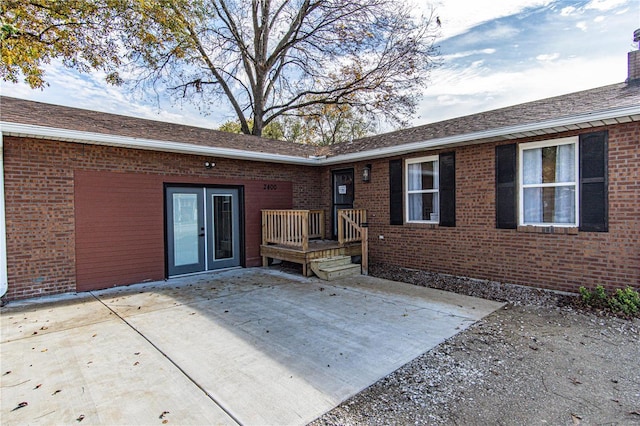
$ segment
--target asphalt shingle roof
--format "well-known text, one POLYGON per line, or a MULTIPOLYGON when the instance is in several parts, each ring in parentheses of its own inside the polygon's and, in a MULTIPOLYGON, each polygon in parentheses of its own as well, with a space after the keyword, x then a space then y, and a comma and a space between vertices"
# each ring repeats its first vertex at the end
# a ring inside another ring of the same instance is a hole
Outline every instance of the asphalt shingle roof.
POLYGON ((0 97, 0 121, 63 129, 154 140, 177 142, 214 147, 235 149, 239 150, 306 157, 315 153, 315 147, 306 145, 225 132, 198 127, 177 124, 62 106, 7 97, 0 97))
POLYGON ((619 83, 611 85, 466 116, 382 134, 322 148, 237 134, 222 132, 214 130, 54 105, 0 96, 0 121, 128 137, 185 143, 204 146, 235 149, 253 152, 294 156, 305 158, 315 155, 335 156, 466 134, 507 127, 521 125, 627 107, 640 106, 640 84, 619 83))
POLYGON ((356 140, 352 142, 335 145, 332 150, 332 155, 338 155, 422 141, 484 131, 498 128, 542 122, 542 121, 620 108, 640 105, 640 85, 621 83, 568 94, 475 114, 378 135, 356 140))

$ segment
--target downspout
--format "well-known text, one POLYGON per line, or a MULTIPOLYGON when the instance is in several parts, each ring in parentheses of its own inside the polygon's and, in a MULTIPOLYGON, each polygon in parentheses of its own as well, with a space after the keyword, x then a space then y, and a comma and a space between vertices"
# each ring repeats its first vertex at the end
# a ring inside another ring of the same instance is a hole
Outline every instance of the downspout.
POLYGON ((6 240, 5 202, 4 183, 4 165, 3 161, 4 157, 3 138, 2 130, 0 126, 0 297, 4 296, 8 289, 8 276, 7 263, 6 240))

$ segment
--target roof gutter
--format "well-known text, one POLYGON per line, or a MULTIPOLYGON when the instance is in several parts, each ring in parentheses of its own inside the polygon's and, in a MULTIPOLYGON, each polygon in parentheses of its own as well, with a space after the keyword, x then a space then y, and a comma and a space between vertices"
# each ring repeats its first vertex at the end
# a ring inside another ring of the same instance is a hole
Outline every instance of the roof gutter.
POLYGON ((307 158, 298 156, 276 154, 236 149, 204 146, 180 142, 156 140, 73 130, 6 122, 0 122, 0 133, 11 136, 45 138, 64 141, 139 149, 187 154, 213 156, 217 157, 276 163, 307 165, 317 165, 320 160, 314 157, 307 158))
POLYGON ((514 126, 510 126, 446 137, 438 138, 405 144, 335 156, 322 161, 322 165, 328 165, 349 162, 366 160, 383 157, 400 155, 412 152, 473 143, 481 143, 490 140, 508 140, 523 137, 522 133, 531 133, 540 135, 557 133, 565 131, 615 124, 621 119, 628 122, 635 121, 640 121, 640 105, 584 114, 514 126))
POLYGON ((330 165, 400 155, 412 152, 483 142, 490 140, 508 140, 526 136, 552 134, 572 130, 615 124, 621 122, 640 121, 640 105, 628 107, 583 114, 519 125, 502 127, 483 131, 438 138, 335 156, 315 156, 303 157, 227 148, 211 147, 180 142, 129 137, 6 122, 0 122, 0 133, 15 136, 47 138, 65 141, 187 154, 204 155, 253 161, 313 166, 330 165))

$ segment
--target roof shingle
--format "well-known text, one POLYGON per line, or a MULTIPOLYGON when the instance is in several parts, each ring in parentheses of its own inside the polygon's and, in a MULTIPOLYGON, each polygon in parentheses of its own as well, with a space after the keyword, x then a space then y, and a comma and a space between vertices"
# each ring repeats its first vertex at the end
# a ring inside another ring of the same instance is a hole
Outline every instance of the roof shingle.
POLYGON ((281 154, 305 157, 315 154, 315 147, 306 145, 214 130, 204 128, 170 123, 68 107, 0 96, 0 121, 25 124, 127 137, 166 141, 273 154, 281 154))
POLYGON ((416 142, 484 131, 498 128, 542 122, 542 121, 620 108, 640 105, 640 85, 621 83, 507 107, 411 128, 355 140, 352 142, 335 145, 332 150, 332 155, 346 154, 379 148, 383 148, 416 142))
POLYGON ((0 120, 6 122, 143 139, 183 143, 210 147, 236 149, 250 152, 285 155, 305 158, 316 155, 336 156, 467 134, 508 127, 542 122, 549 120, 629 107, 640 106, 640 84, 630 83, 620 83, 466 116, 359 139, 329 147, 318 147, 224 132, 203 128, 169 123, 30 101, 7 97, 0 97, 0 120))

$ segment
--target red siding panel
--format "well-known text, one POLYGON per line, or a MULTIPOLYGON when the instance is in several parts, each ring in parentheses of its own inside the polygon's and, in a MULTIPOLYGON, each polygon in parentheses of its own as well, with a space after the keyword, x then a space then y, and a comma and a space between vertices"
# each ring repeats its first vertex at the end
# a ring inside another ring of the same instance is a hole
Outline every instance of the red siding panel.
POLYGON ((76 257, 76 285, 78 292, 150 280, 158 280, 164 278, 164 223, 163 214, 164 208, 162 184, 158 176, 138 174, 101 172, 75 172, 76 257))

